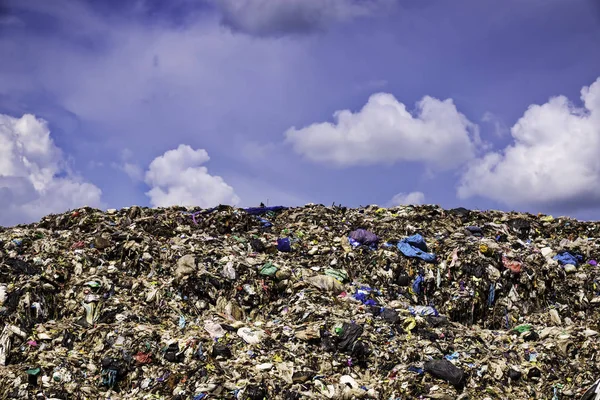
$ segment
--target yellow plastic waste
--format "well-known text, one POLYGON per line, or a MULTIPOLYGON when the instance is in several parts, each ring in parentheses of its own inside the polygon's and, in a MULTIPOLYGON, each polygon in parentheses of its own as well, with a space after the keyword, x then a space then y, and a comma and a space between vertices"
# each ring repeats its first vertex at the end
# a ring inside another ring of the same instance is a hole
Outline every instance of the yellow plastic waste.
POLYGON ((481 253, 486 254, 489 252, 489 247, 485 244, 480 244, 479 249, 481 253))
POLYGON ((416 326, 417 324, 415 318, 411 318, 413 317, 406 319, 403 324, 403 329, 406 333, 410 333, 416 326))

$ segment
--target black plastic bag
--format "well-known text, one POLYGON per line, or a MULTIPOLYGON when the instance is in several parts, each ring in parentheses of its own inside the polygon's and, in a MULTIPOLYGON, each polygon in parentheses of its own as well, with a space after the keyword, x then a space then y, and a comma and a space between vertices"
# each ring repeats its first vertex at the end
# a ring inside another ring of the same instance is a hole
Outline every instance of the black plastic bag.
POLYGON ((177 343, 172 343, 174 344, 169 345, 166 352, 164 357, 167 361, 172 362, 179 362, 183 361, 184 355, 183 353, 179 354, 179 347, 177 343))
POLYGON ((407 287, 411 285, 412 280, 410 276, 406 274, 403 274, 398 276, 397 281, 398 285, 402 287, 407 287))
POLYGON ((529 370, 527 375, 528 379, 532 380, 541 378, 541 372, 539 368, 535 367, 534 367, 529 370))
POLYGON ((222 344, 215 344, 213 347, 212 352, 212 356, 216 358, 220 356, 226 359, 228 359, 232 357, 232 353, 229 347, 226 346, 222 344))
POLYGON ((433 327, 437 327, 441 326, 446 325, 448 321, 446 317, 444 316, 436 316, 430 315, 426 317, 427 322, 433 327))
POLYGON ((443 359, 444 360, 434 360, 426 362, 424 366, 424 370, 429 373, 436 378, 445 380, 451 384, 457 389, 461 389, 464 387, 465 375, 463 371, 447 360, 443 359))
POLYGON ((380 314, 383 319, 390 323, 395 324, 399 322, 400 318, 398 312, 397 312, 393 309, 386 308, 380 314))
POLYGON ((251 239, 250 242, 251 248, 256 252, 264 252, 266 248, 263 242, 259 239, 251 239))
POLYGON ((516 381, 520 379, 522 375, 522 373, 521 372, 511 368, 508 372, 508 376, 512 381, 516 381))
POLYGON ((530 331, 523 336, 523 339, 526 341, 535 341, 539 340, 540 337, 538 333, 532 330, 533 331, 530 331))
POLYGON ((73 350, 75 339, 76 341, 76 336, 72 333, 68 331, 65 330, 63 333, 63 340, 61 341, 61 345, 69 350, 73 350))
POLYGON ((352 346, 356 341, 362 334, 363 330, 362 326, 356 324, 344 323, 342 327, 342 332, 338 346, 342 350, 348 350, 352 348, 352 346))
POLYGON ((254 400, 262 400, 267 397, 266 396, 267 394, 265 388, 261 386, 255 385, 250 385, 246 388, 244 397, 245 399, 254 400))

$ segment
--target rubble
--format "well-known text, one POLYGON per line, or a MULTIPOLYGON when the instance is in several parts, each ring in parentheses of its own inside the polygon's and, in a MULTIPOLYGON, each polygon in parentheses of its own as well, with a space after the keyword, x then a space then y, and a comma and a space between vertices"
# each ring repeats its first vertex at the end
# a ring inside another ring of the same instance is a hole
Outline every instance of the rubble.
POLYGON ((373 206, 357 209, 308 205, 300 208, 260 207, 245 210, 224 206, 206 210, 176 207, 164 209, 134 207, 104 212, 89 207, 43 218, 39 223, 0 229, 0 398, 93 399, 340 399, 564 399, 597 398, 600 371, 598 333, 600 326, 600 291, 597 260, 600 255, 600 224, 561 217, 492 211, 445 210, 435 206, 405 206, 386 209, 373 206))

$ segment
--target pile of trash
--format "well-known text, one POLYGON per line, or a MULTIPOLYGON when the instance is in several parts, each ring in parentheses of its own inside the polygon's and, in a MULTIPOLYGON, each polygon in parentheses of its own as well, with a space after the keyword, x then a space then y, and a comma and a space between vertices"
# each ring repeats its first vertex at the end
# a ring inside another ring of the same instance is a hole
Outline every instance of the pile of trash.
POLYGON ((221 206, 212 209, 182 208, 155 209, 136 207, 104 211, 88 208, 45 217, 39 223, 0 229, 0 398, 61 399, 360 399, 599 399, 600 280, 597 261, 600 256, 600 224, 561 217, 421 206, 348 208, 340 206, 308 205, 300 208, 266 207, 243 209, 221 206))

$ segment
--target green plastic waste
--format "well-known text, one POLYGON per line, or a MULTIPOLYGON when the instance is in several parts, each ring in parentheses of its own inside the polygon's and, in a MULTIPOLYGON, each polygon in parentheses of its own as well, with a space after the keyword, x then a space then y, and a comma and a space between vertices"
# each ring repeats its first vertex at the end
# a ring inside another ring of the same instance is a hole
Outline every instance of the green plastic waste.
POLYGON ((347 281, 348 277, 348 276, 345 270, 341 270, 329 268, 325 270, 325 274, 334 278, 341 282, 347 281))
POLYGON ((261 268, 259 273, 262 275, 268 276, 272 276, 276 273, 278 269, 275 265, 270 262, 266 262, 261 268))
POLYGON ((516 331, 520 333, 527 332, 525 331, 529 331, 532 329, 532 325, 526 324, 522 324, 524 325, 520 325, 514 328, 514 331, 516 331))

